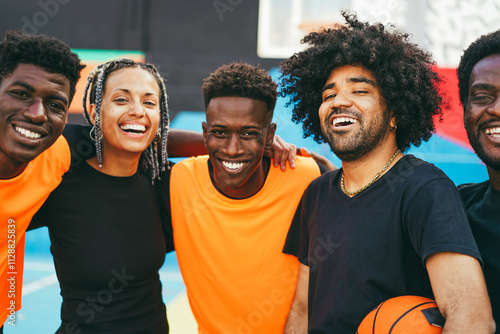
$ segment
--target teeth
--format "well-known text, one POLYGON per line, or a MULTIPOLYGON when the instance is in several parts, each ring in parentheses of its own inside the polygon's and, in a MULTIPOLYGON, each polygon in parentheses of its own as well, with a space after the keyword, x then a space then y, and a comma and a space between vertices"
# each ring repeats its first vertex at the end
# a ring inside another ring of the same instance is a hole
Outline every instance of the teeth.
POLYGON ((242 168, 245 164, 244 162, 236 163, 229 162, 225 161, 222 161, 222 163, 225 167, 229 169, 236 170, 242 168))
POLYGON ((16 126, 15 125, 15 130, 20 133, 24 136, 31 139, 36 139, 41 138, 41 134, 33 132, 23 128, 16 126))
POLYGON ((355 118, 345 117, 338 117, 340 118, 335 118, 332 123, 333 126, 337 126, 342 123, 349 123, 353 124, 357 123, 357 120, 355 118))
POLYGON ((141 132, 145 132, 146 131, 146 127, 144 125, 136 124, 123 124, 125 125, 121 125, 120 128, 125 131, 129 130, 141 132))
POLYGON ((500 134, 500 127, 496 127, 494 128, 489 128, 485 129, 485 132, 487 135, 500 134))

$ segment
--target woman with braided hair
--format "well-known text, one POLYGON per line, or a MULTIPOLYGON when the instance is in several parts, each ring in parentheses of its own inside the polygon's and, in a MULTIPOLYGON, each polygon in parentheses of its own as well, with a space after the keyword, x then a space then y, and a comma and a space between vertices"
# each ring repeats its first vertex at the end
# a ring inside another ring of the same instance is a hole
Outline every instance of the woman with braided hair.
MULTIPOLYGON (((48 226, 55 266, 63 300, 61 310, 62 324, 56 333, 168 333, 166 310, 161 294, 161 284, 158 272, 164 261, 165 253, 174 249, 165 240, 153 183, 164 173, 168 164, 166 144, 169 123, 166 91, 163 79, 153 65, 137 63, 131 60, 121 59, 106 63, 98 67, 90 74, 84 96, 84 110, 87 120, 93 125, 90 136, 95 142, 96 155, 86 160, 75 161, 61 182, 35 216, 30 227, 48 226)), ((82 131, 81 127, 67 126, 65 135, 74 151, 85 142, 78 138, 82 131)))

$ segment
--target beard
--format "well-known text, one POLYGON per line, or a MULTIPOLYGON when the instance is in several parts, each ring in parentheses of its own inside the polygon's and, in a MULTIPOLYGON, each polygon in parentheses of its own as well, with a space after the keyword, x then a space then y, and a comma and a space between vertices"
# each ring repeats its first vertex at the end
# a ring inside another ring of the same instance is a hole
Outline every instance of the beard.
POLYGON ((475 128, 470 129, 466 126, 467 135, 470 143, 477 156, 482 160, 485 165, 497 171, 500 171, 500 155, 496 156, 493 154, 488 154, 484 149, 479 140, 479 130, 476 132, 474 132, 475 128))
POLYGON ((381 117, 373 117, 371 121, 366 121, 364 115, 360 112, 348 109, 334 109, 325 119, 322 125, 322 129, 324 137, 329 144, 331 149, 337 157, 343 161, 354 161, 362 157, 373 150, 381 141, 385 136, 388 130, 390 122, 390 114, 386 110, 381 117), (329 122, 331 115, 340 113, 353 116, 357 118, 361 128, 357 132, 341 135, 337 134, 332 130, 332 126, 329 122))

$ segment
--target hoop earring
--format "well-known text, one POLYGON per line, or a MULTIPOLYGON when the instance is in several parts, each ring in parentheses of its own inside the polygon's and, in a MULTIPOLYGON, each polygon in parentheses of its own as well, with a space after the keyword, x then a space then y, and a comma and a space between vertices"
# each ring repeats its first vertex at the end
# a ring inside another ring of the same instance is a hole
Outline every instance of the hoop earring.
POLYGON ((156 145, 160 143, 161 141, 161 133, 159 132, 157 132, 153 140, 153 143, 156 145))
POLYGON ((390 127, 390 130, 394 132, 396 132, 397 128, 397 125, 394 125, 394 127, 390 127))
MULTIPOLYGON (((93 126, 90 131, 89 136, 92 141, 96 142, 95 133, 95 126, 93 126), (93 134, 94 132, 94 136, 93 134)), ((99 141, 102 140, 103 136, 102 132, 100 135, 99 141)))

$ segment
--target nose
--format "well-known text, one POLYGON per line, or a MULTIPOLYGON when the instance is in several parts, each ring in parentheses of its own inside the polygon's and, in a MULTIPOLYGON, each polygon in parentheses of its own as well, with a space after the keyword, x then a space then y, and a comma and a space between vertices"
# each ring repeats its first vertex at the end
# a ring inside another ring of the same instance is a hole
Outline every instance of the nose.
POLYGON ((230 135, 225 144, 223 148, 223 152, 228 156, 236 156, 244 153, 244 150, 241 144, 241 140, 238 134, 234 134, 230 135))
POLYGON ((139 117, 141 117, 145 116, 146 112, 144 111, 140 102, 141 101, 134 101, 131 105, 129 110, 129 114, 132 115, 139 117))
POLYGON ((495 101, 489 105, 487 109, 487 113, 497 117, 500 117, 500 93, 498 93, 495 98, 495 101))
POLYGON ((332 98, 332 102, 331 106, 335 108, 349 107, 352 106, 353 102, 352 100, 346 93, 342 92, 338 92, 336 96, 332 98))
POLYGON ((28 107, 24 112, 24 116, 29 119, 34 123, 38 124, 47 122, 48 120, 46 111, 42 100, 36 99, 28 106, 28 107))

